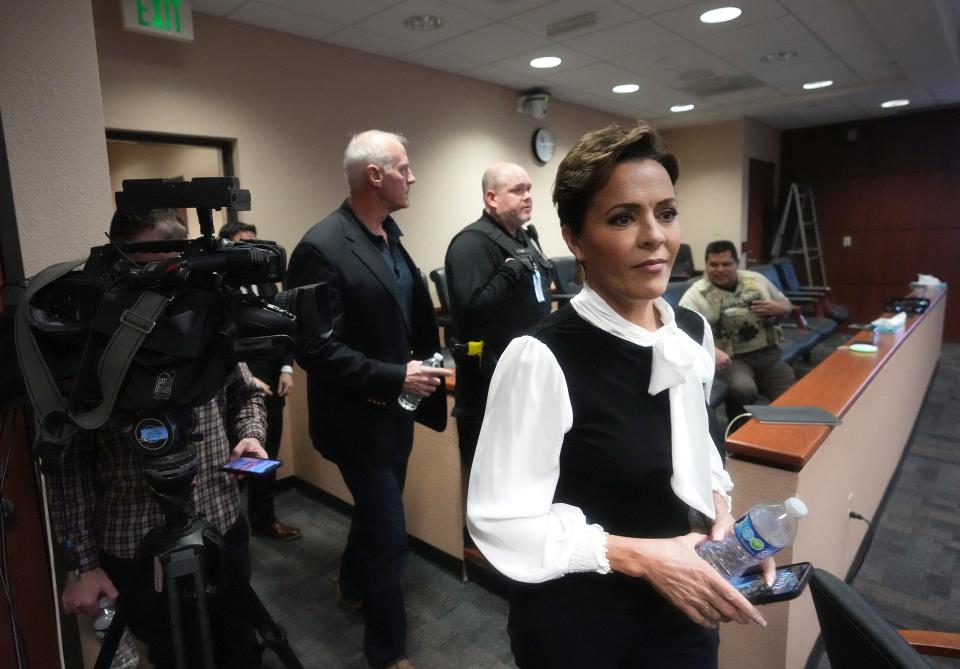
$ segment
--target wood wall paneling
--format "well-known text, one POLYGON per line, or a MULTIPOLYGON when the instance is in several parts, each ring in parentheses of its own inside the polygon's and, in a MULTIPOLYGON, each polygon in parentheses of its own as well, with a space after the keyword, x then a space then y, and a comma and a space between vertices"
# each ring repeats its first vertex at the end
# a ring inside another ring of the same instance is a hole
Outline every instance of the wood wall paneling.
MULTIPOLYGON (((783 132, 781 170, 784 186, 794 181, 812 185, 822 234, 827 275, 835 288, 835 301, 850 308, 855 319, 873 318, 891 296, 900 295, 919 272, 934 274, 949 284, 960 285, 960 149, 960 108, 783 132), (844 235, 851 238, 852 246, 842 247, 844 235)), ((944 338, 949 341, 960 340, 960 299, 952 295, 948 298, 944 338)))

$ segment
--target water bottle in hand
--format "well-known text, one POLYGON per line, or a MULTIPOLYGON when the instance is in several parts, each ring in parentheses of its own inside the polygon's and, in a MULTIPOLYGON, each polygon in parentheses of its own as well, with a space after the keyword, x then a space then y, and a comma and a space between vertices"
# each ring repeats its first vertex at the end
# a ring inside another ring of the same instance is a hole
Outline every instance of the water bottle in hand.
POLYGON ((781 504, 757 504, 735 523, 733 534, 720 541, 707 541, 698 548, 698 554, 717 569, 719 573, 729 580, 738 576, 795 541, 798 520, 807 514, 807 508, 799 498, 791 497, 781 504))
MULTIPOLYGON (((423 398, 419 396, 408 393, 402 393, 398 399, 399 405, 406 410, 411 411, 415 411, 423 398)), ((427 359, 422 362, 423 366, 428 367, 438 368, 442 367, 443 357, 439 352, 434 354, 431 358, 427 359)))
MULTIPOLYGON (((139 664, 139 654, 128 629, 124 631, 110 665, 110 669, 135 669, 139 664)), ((115 610, 108 597, 101 597, 98 603, 99 612, 94 621, 94 628, 97 638, 101 643, 105 637, 115 614, 115 610)))

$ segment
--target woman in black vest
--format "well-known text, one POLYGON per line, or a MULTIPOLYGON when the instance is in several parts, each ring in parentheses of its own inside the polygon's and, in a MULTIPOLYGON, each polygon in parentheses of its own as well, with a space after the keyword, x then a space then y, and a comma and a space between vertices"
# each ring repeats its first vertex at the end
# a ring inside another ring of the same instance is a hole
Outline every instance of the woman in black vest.
MULTIPOLYGON (((553 192, 565 240, 587 279, 582 293, 507 347, 494 375, 469 487, 468 524, 478 546, 497 569, 512 579, 509 628, 516 663, 525 669, 578 667, 701 669, 717 666, 718 622, 765 623, 759 613, 694 551, 707 534, 719 540, 733 528, 728 492, 733 486, 709 434, 706 401, 713 376, 713 340, 701 316, 680 307, 674 311, 662 298, 680 242, 676 182, 678 165, 654 130, 642 124, 628 130, 613 126, 586 134, 560 164, 553 192)), ((773 564, 767 561, 767 581, 772 582, 773 564)))

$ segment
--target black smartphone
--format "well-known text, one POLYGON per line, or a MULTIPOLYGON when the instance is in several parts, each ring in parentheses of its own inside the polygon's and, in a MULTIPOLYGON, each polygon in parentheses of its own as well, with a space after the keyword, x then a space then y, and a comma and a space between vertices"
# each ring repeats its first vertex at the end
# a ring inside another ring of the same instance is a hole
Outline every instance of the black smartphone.
POLYGON ((220 468, 224 471, 242 475, 261 476, 266 475, 278 468, 283 464, 280 460, 267 459, 244 456, 225 464, 220 468))
POLYGON ((801 594, 809 579, 813 566, 808 562, 802 562, 788 565, 777 568, 773 586, 769 587, 764 582, 762 572, 757 572, 745 574, 732 580, 731 584, 735 587, 754 605, 758 605, 793 599, 801 594))

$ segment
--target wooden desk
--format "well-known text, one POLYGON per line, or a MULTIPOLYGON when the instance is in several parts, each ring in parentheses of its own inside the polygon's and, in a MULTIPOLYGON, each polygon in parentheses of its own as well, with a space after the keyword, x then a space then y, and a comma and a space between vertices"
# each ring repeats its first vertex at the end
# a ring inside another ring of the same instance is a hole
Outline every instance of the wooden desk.
MULTIPOLYGON (((866 523, 848 518, 851 510, 872 519, 895 471, 911 433, 940 354, 946 303, 946 289, 925 289, 931 305, 923 315, 909 317, 904 331, 877 335, 878 353, 862 354, 840 347, 773 404, 818 406, 841 417, 841 426, 765 425, 752 420, 727 439, 728 469, 736 486, 733 492, 735 516, 743 513, 757 502, 780 500, 796 495, 805 501, 811 513, 801 522, 796 543, 777 557, 778 565, 805 560, 845 578, 865 535, 866 523)), ((742 669, 803 669, 820 629, 809 593, 794 601, 763 607, 768 627, 725 625, 721 634, 720 666, 742 669)), ((862 331, 848 342, 870 342, 874 335, 862 331)))

